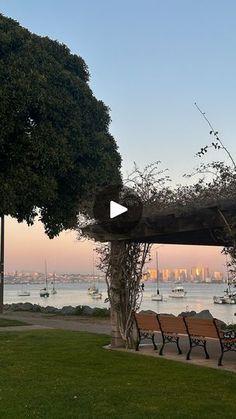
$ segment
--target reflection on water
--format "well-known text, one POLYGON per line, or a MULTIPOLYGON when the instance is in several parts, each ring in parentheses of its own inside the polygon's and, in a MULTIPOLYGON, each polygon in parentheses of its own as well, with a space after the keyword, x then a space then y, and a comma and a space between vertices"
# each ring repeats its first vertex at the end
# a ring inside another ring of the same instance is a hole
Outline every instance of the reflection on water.
MULTIPOLYGON (((217 305, 213 303, 213 295, 223 295, 225 284, 184 284, 187 294, 186 298, 180 299, 167 298, 171 289, 171 284, 161 284, 160 287, 166 301, 161 302, 151 301, 151 295, 155 293, 156 287, 155 283, 145 283, 145 290, 143 295, 143 299, 141 307, 145 310, 149 309, 157 312, 178 314, 182 311, 190 310, 200 311, 208 308, 214 317, 221 319, 228 323, 233 323, 236 319, 234 315, 236 311, 236 305, 217 305)), ((5 285, 5 303, 11 303, 26 302, 26 301, 44 306, 50 305, 60 308, 66 305, 70 305, 74 306, 81 305, 88 305, 92 307, 108 307, 108 303, 104 303, 105 298, 107 297, 106 284, 104 283, 99 284, 100 291, 104 294, 101 300, 93 300, 87 291, 88 287, 92 284, 84 283, 76 284, 57 284, 57 294, 52 295, 48 298, 41 298, 38 293, 43 286, 39 284, 26 286, 31 294, 29 297, 18 297, 17 292, 21 290, 21 285, 5 285)))

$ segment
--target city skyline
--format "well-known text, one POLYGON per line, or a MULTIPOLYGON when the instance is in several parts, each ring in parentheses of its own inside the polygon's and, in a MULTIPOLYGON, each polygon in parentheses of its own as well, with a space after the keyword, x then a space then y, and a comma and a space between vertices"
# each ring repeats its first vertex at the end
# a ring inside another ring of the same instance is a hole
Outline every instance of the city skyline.
MULTIPOLYGON (((157 276, 161 282, 213 282, 221 282, 227 279, 227 273, 226 275, 221 271, 216 271, 207 267, 200 266, 198 267, 194 267, 188 268, 184 267, 180 268, 170 268, 166 267, 162 269, 150 268, 143 272, 142 280, 156 282, 157 276)), ((31 283, 44 282, 46 277, 48 281, 54 280, 58 282, 82 281, 87 282, 87 280, 92 281, 95 279, 100 278, 105 281, 105 274, 97 271, 96 273, 90 272, 91 273, 69 272, 48 272, 46 273, 42 271, 24 271, 26 270, 6 272, 5 273, 6 282, 10 280, 11 283, 20 283, 29 282, 31 283)))
MULTIPOLYGON (((15 220, 8 218, 6 220, 6 271, 36 271, 43 272, 46 259, 49 272, 72 272, 91 273, 93 270, 93 250, 96 246, 95 242, 82 240, 78 240, 78 236, 77 232, 63 232, 61 236, 51 240, 43 233, 43 227, 41 223, 37 223, 33 226, 28 227, 25 223, 20 224, 15 220)), ((195 266, 204 265, 213 267, 217 270, 224 271, 225 261, 225 256, 221 254, 221 247, 199 246, 169 245, 165 245, 158 249, 158 245, 154 245, 152 249, 152 259, 145 267, 155 267, 155 253, 157 248, 158 250, 160 268, 167 266, 171 268, 178 266, 184 266, 188 267, 195 266)))
POLYGON ((216 271, 212 269, 207 266, 195 266, 190 268, 182 267, 169 268, 167 267, 158 270, 155 268, 148 268, 143 274, 143 281, 156 281, 158 277, 161 282, 209 282, 207 283, 214 282, 221 282, 227 279, 227 272, 226 275, 221 271, 216 271))

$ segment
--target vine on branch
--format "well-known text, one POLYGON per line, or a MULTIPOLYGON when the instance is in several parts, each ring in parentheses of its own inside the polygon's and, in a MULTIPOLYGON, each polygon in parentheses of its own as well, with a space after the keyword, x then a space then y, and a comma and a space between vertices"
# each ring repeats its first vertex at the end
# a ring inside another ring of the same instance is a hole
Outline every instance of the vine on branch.
MULTIPOLYGON (((100 258, 98 268, 104 272, 106 280, 109 300, 111 307, 111 311, 116 314, 120 334, 127 347, 134 347, 135 341, 135 336, 133 313, 139 309, 142 301, 143 292, 141 286, 141 282, 144 265, 149 258, 150 261, 150 253, 152 244, 127 241, 119 241, 103 245, 97 248, 100 258)), ((154 205, 162 205, 170 200, 172 193, 169 187, 166 186, 166 182, 170 181, 169 176, 165 175, 166 170, 160 170, 159 167, 160 162, 158 161, 147 166, 142 171, 135 163, 133 172, 124 180, 124 185, 132 188, 134 192, 138 195, 145 208, 154 205)))

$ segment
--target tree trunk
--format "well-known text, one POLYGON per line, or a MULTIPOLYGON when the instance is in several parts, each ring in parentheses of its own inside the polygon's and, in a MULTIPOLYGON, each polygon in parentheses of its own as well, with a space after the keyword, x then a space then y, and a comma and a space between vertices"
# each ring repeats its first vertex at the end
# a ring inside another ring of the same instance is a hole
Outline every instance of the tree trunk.
POLYGON ((112 306, 111 308, 111 315, 110 313, 111 319, 111 346, 112 348, 125 347, 125 343, 121 336, 119 326, 118 314, 116 310, 112 309, 112 306))
POLYGON ((111 347, 124 347, 125 343, 121 336, 119 324, 119 311, 121 308, 122 283, 121 280, 121 268, 120 266, 121 260, 119 256, 123 250, 125 245, 124 242, 114 241, 111 244, 111 266, 112 272, 111 276, 110 291, 111 316, 111 347))

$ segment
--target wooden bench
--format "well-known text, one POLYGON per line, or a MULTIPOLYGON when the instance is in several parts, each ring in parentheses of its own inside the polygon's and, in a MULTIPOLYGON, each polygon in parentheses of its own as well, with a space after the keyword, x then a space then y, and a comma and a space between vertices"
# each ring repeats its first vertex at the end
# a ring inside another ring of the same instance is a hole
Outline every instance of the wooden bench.
POLYGON ((179 341, 180 335, 186 335, 187 333, 185 322, 184 323, 183 317, 178 317, 167 315, 157 315, 157 317, 159 324, 163 342, 161 349, 160 347, 159 355, 163 355, 164 346, 168 343, 175 343, 177 347, 178 351, 178 354, 182 354, 182 352, 179 345, 179 341))
POLYGON ((223 358, 225 352, 232 351, 236 351, 236 333, 232 331, 222 331, 218 320, 216 319, 202 319, 195 317, 177 317, 168 315, 164 315, 141 313, 134 313, 138 334, 138 339, 136 349, 138 351, 141 339, 146 338, 144 339, 151 338, 155 351, 157 348, 154 338, 155 332, 161 332, 163 342, 158 355, 163 355, 164 348, 167 343, 175 343, 178 350, 178 354, 183 354, 179 345, 179 338, 182 336, 188 336, 190 346, 186 358, 189 361, 193 347, 203 347, 205 354, 207 360, 209 356, 206 345, 208 340, 213 339, 218 341, 220 345, 221 351, 218 361, 218 365, 221 366, 223 358))
POLYGON ((186 359, 189 360, 193 347, 203 347, 205 353, 206 359, 209 359, 209 355, 207 351, 206 344, 208 339, 216 339, 219 341, 221 349, 221 353, 217 363, 221 367, 223 358, 225 352, 232 351, 236 351, 236 338, 235 333, 231 332, 223 332, 220 328, 219 322, 215 319, 201 319, 194 317, 185 317, 184 320, 186 327, 189 339, 190 347, 186 359))
POLYGON ((161 331, 160 330, 160 329, 156 314, 139 313, 135 313, 134 316, 137 328, 138 336, 138 338, 136 346, 136 351, 140 350, 139 349, 140 341, 143 339, 151 339, 153 344, 154 350, 157 350, 157 346, 154 339, 155 332, 161 331))

